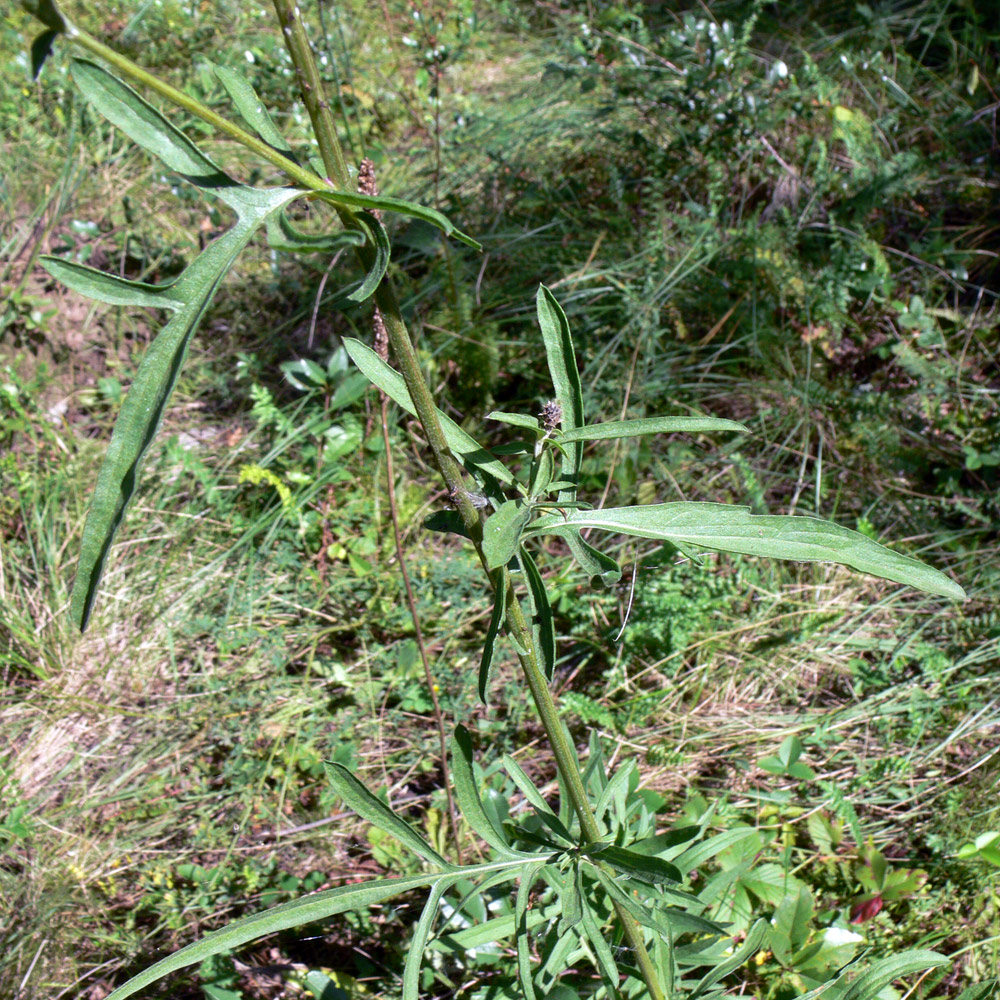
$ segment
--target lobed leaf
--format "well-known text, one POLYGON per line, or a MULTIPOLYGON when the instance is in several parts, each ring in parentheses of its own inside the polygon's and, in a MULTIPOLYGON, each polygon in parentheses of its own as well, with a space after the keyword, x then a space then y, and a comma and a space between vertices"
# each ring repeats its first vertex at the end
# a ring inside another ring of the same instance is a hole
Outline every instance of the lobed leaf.
POLYGON ((747 507, 701 502, 677 502, 652 505, 594 510, 572 510, 563 515, 547 515, 536 520, 524 533, 525 538, 544 533, 564 536, 585 527, 705 548, 709 550, 802 561, 819 561, 846 565, 859 571, 956 600, 965 600, 965 591, 942 573, 913 558, 891 550, 864 535, 828 521, 805 516, 753 515, 747 507))

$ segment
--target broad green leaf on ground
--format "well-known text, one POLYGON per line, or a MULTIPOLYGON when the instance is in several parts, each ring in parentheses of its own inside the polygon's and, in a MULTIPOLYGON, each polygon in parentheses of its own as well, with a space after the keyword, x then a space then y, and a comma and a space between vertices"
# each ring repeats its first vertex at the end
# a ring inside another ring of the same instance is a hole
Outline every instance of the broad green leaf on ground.
POLYGON ((536 519, 523 533, 524 539, 539 534, 566 535, 583 527, 695 546, 708 550, 802 561, 819 561, 846 565, 856 570, 955 600, 965 600, 965 590, 940 572, 915 559, 888 548, 855 531, 821 519, 804 516, 753 515, 747 507, 699 502, 677 502, 652 505, 596 510, 573 510, 536 519))
POLYGON ((321 920, 348 911, 363 911, 392 897, 420 887, 442 885, 446 890, 462 880, 485 877, 508 870, 512 879, 517 876, 524 862, 499 861, 469 866, 446 872, 428 872, 406 877, 383 879, 348 885, 303 896, 260 913, 238 920, 157 962, 113 991, 106 1000, 123 1000, 171 973, 203 961, 207 958, 233 950, 260 937, 321 920))
POLYGON ((699 432, 734 431, 749 433, 749 428, 735 421, 721 418, 705 417, 678 417, 656 417, 604 422, 582 426, 564 432, 558 436, 558 440, 563 443, 590 440, 596 440, 631 437, 652 434, 678 432, 699 432))
POLYGON ((130 87, 89 61, 75 60, 70 64, 73 78, 89 102, 131 138, 199 188, 217 197, 235 211, 237 220, 229 231, 209 245, 170 286, 157 286, 124 281, 66 261, 45 258, 42 263, 70 287, 107 301, 169 308, 175 314, 149 347, 124 401, 99 475, 85 526, 71 603, 71 615, 81 630, 87 626, 110 547, 136 489, 141 463, 156 433, 185 358, 192 335, 223 278, 257 229, 275 212, 303 193, 295 189, 254 189, 235 183, 130 87))
MULTIPOLYGON (((512 486, 515 478, 500 461, 439 409, 438 414, 446 441, 450 449, 466 467, 480 472, 505 485, 512 486)), ((355 363, 374 385, 381 389, 401 408, 416 417, 416 410, 402 376, 383 361, 370 347, 353 338, 344 338, 344 346, 355 363)))
POLYGON ((408 201, 389 197, 364 195, 353 192, 344 192, 332 188, 328 191, 311 193, 329 202, 352 208, 387 211, 418 219, 432 225, 441 230, 447 236, 451 236, 478 251, 483 247, 474 239, 457 229, 446 216, 436 210, 408 201))
MULTIPOLYGON (((584 424, 582 391, 570 329, 564 312, 552 293, 546 286, 541 285, 536 296, 537 314, 557 403, 561 410, 561 428, 564 434, 575 430, 584 424)), ((582 454, 582 443, 573 440, 564 450, 560 478, 577 484, 582 454)), ((560 491, 559 500, 574 500, 576 489, 560 491)))

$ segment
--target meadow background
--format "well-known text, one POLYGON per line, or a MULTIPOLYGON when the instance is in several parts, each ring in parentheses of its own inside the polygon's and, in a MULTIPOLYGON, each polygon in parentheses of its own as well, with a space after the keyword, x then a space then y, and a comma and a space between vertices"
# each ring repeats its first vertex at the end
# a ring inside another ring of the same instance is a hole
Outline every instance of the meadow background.
MULTIPOLYGON (((563 565, 555 539, 547 572, 560 638, 556 685, 581 748, 596 728, 608 756, 638 760, 645 799, 667 829, 715 811, 713 825, 759 827, 761 876, 733 887, 732 920, 768 913, 796 885, 809 891, 809 929, 845 924, 875 956, 918 945, 956 956, 952 969, 926 978, 920 995, 945 997, 996 973, 1000 951, 1000 849, 996 756, 1000 748, 1000 360, 996 7, 972 2, 696 3, 348 0, 309 6, 348 158, 374 160, 381 192, 435 205, 485 245, 480 256, 417 222, 392 220, 393 272, 426 369, 457 420, 498 445, 505 429, 482 418, 548 398, 532 301, 539 281, 552 286, 574 328, 589 420, 699 411, 746 422, 754 436, 716 441, 694 434, 593 446, 584 459, 582 494, 607 505, 683 499, 749 503, 755 512, 819 514, 899 546, 954 576, 971 594, 961 606, 831 567, 713 556, 698 564, 647 543, 621 543, 624 586, 602 591, 563 565)), ((203 323, 109 569, 90 631, 78 636, 65 613, 89 491, 129 379, 162 316, 99 306, 59 287, 35 262, 39 253, 58 253, 135 279, 166 281, 225 226, 224 217, 90 110, 68 82, 64 47, 31 83, 27 17, 12 12, 0 26, 0 997, 100 999, 127 975, 230 918, 317 888, 412 865, 396 843, 360 825, 324 784, 324 759, 357 768, 445 851, 452 840, 432 709, 397 568, 385 491, 386 459, 375 396, 354 391, 339 336, 370 337, 369 309, 346 302, 328 262, 257 247, 243 255, 203 323)), ((420 523, 444 504, 414 425, 396 413, 390 434, 405 546, 443 711, 543 780, 553 770, 512 657, 501 658, 495 707, 480 706, 474 684, 489 605, 473 555, 420 523)), ((289 138, 301 142, 308 125, 268 3, 80 0, 63 6, 94 35, 221 111, 229 100, 202 58, 246 73, 289 138)), ((304 995, 320 972, 335 996, 394 996, 418 898, 271 940, 168 981, 160 995, 222 999, 304 995)), ((509 997, 512 956, 487 949, 462 958, 441 950, 425 983, 429 995, 509 997)), ((763 999, 797 996, 802 959, 773 949, 732 981, 763 999)), ((262 184, 279 180, 200 124, 166 112, 237 176, 262 184)), ((496 796, 514 799, 503 771, 486 769, 496 796)))

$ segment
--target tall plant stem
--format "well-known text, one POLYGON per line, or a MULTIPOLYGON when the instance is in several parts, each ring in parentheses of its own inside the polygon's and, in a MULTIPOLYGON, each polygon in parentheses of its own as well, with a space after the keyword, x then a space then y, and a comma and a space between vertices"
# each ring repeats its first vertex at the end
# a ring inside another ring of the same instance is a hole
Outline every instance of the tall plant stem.
MULTIPOLYGON (((388 339, 439 470, 455 501, 463 522, 482 560, 482 522, 464 487, 461 472, 447 446, 431 393, 422 371, 390 281, 386 277, 379 286, 374 296, 386 328, 388 339)), ((580 770, 546 679, 539 665, 532 634, 508 574, 506 625, 509 634, 516 636, 524 653, 518 653, 522 669, 585 838, 591 842, 600 841, 601 832, 589 803, 580 770)), ((312 121, 325 168, 336 186, 346 191, 353 185, 343 155, 298 7, 287 0, 272 0, 302 89, 303 100, 312 121)), ((645 946, 641 928, 629 912, 613 901, 615 910, 652 1000, 664 1000, 659 980, 645 946)), ((503 572, 490 575, 494 585, 502 585, 503 572)))

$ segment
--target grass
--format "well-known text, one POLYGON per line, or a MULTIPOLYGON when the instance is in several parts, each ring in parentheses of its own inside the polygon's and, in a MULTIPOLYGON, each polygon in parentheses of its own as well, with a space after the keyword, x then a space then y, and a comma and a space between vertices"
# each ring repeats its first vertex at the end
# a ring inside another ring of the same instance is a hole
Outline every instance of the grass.
MULTIPOLYGON (((751 445, 684 439, 592 457, 584 469, 592 497, 748 501, 758 510, 818 512, 904 544, 966 585, 972 600, 956 608, 833 570, 719 559, 702 568, 629 544, 622 562, 639 562, 627 625, 628 590, 594 593, 576 575, 553 576, 563 639, 557 685, 582 693, 568 702, 575 735, 595 725, 613 752, 638 758, 646 786, 662 793, 668 818, 721 791, 727 815, 766 827, 777 816, 803 877, 831 909, 848 907, 859 885, 831 872, 806 823, 818 809, 855 824, 900 866, 927 871, 922 890, 858 926, 876 947, 921 944, 965 953, 938 996, 991 973, 996 897, 985 863, 956 861, 958 846, 997 824, 997 430, 996 179, 986 157, 996 38, 953 5, 921 3, 881 17, 884 46, 851 18, 818 9, 777 27, 763 18, 729 70, 714 69, 697 46, 663 42, 681 15, 640 30, 622 6, 600 6, 583 33, 584 5, 476 7, 474 28, 430 4, 419 32, 402 6, 340 5, 326 25, 351 148, 375 156, 383 191, 436 202, 485 243, 483 258, 444 250, 416 225, 395 232, 397 273, 427 366, 467 420, 543 393, 529 312, 536 281, 553 283, 574 327, 591 415, 610 419, 697 407, 752 424, 751 445), (815 781, 777 780, 759 764, 793 733, 802 741, 815 781), (685 59, 697 84, 697 110, 682 109, 665 63, 685 59), (806 188, 797 214, 780 204, 757 226, 788 172, 792 163, 806 188), (425 75, 435 67, 420 30, 451 47, 437 99, 425 75), (731 102, 746 93, 771 100, 743 136, 731 102), (801 76, 799 96, 766 76, 779 57, 801 76)), ((151 167, 71 97, 58 60, 35 86, 13 60, 2 71, 2 283, 38 297, 39 318, 9 297, 0 347, 0 679, 0 994, 68 997, 107 984, 235 913, 387 863, 393 852, 343 815, 323 785, 323 758, 380 773, 388 797, 434 837, 445 809, 428 706, 394 567, 375 414, 365 403, 350 410, 361 440, 338 464, 324 466, 303 426, 323 405, 289 388, 277 366, 365 329, 363 315, 322 311, 310 344, 310 322, 322 272, 258 253, 246 257, 210 315, 149 469, 166 475, 143 493, 116 551, 97 620, 81 640, 64 615, 89 483, 124 384, 158 317, 105 311, 54 287, 30 264, 37 251, 84 252, 94 264, 161 281, 217 223, 179 190, 145 185, 151 167), (273 485, 239 481, 246 464, 268 469, 296 498, 286 509, 273 485)), ((501 714, 483 712, 472 692, 485 606, 468 558, 415 525, 441 503, 407 425, 393 437, 409 561, 446 711, 508 745, 527 723, 515 693, 501 714)), ((180 5, 79 5, 81 22, 104 25, 110 44, 135 45, 150 68, 204 92, 210 85, 163 43, 164 25, 245 69, 294 135, 299 120, 279 54, 250 4, 218 12, 180 5)), ((241 956, 244 995, 277 995, 265 965, 335 968, 389 996, 405 942, 403 913, 318 929, 318 941, 270 941, 241 956)), ((743 7, 715 3, 698 17, 743 21, 743 7)), ((1 29, 4 52, 24 48, 18 17, 1 29)), ((207 970, 200 979, 224 989, 229 970, 207 970)), ((544 752, 523 763, 548 774, 544 752)), ((199 995, 191 978, 170 995, 199 995)))

